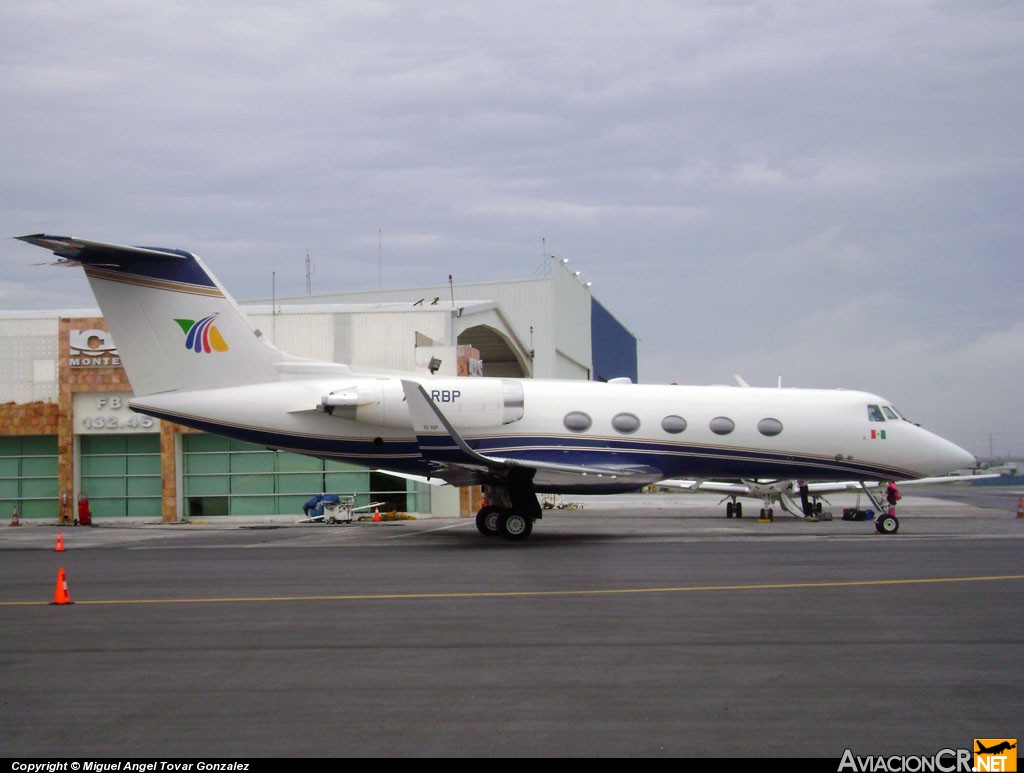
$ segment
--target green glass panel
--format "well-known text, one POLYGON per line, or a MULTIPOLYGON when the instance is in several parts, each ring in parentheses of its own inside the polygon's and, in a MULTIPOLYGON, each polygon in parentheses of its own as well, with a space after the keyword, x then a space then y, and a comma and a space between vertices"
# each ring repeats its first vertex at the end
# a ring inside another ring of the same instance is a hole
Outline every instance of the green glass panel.
POLYGON ((125 447, 124 436, 118 435, 82 435, 80 438, 80 448, 83 455, 88 454, 111 454, 123 456, 125 452, 125 447))
POLYGON ((52 500, 23 500, 19 506, 19 520, 22 518, 58 518, 58 512, 57 503, 55 499, 52 500))
POLYGON ((367 491, 369 488, 369 472, 358 472, 328 473, 325 476, 325 484, 327 492, 338 493, 348 493, 356 491, 367 491))
POLYGON ((159 454, 160 450, 160 438, 159 433, 149 433, 147 434, 133 434, 123 436, 125 440, 125 449, 128 454, 141 454, 152 453, 159 454))
POLYGON ((193 476, 185 478, 184 483, 186 494, 188 496, 194 496, 205 497, 217 495, 227 495, 229 492, 228 478, 225 476, 193 476))
POLYGON ((20 460, 17 458, 2 457, 4 458, 0 458, 0 478, 17 478, 20 474, 20 460))
POLYGON ((205 434, 182 434, 183 442, 183 449, 185 453, 223 452, 229 450, 230 446, 229 440, 218 436, 205 434))
POLYGON ((158 477, 146 476, 130 477, 126 479, 127 485, 127 492, 130 497, 135 497, 160 496, 162 479, 158 477))
POLYGON ((226 453, 210 454, 190 454, 184 457, 185 461, 185 474, 228 473, 230 468, 230 455, 226 453))
POLYGON ((274 494, 274 476, 270 475, 236 475, 231 477, 231 493, 235 495, 258 494, 265 494, 270 495, 274 494))
POLYGON ((93 517, 113 517, 122 518, 127 515, 126 499, 117 497, 103 498, 90 495, 90 509, 93 517))
POLYGON ((281 514, 294 514, 299 517, 303 517, 303 505, 309 499, 311 495, 303 495, 301 496, 279 496, 277 499, 277 511, 281 514))
POLYGON ((115 476, 123 476, 125 473, 126 463, 126 459, 123 455, 113 456, 87 456, 83 454, 81 458, 81 471, 82 477, 106 475, 115 476))
POLYGON ((21 491, 22 496, 31 498, 44 497, 52 498, 56 499, 58 492, 58 487, 56 479, 48 478, 26 478, 22 480, 21 491))
POLYGON ((233 497, 231 500, 231 511, 233 515, 269 515, 276 514, 276 498, 272 496, 257 496, 255 497, 233 497))
POLYGON ((81 481, 81 490, 86 493, 90 500, 106 497, 123 497, 126 493, 126 479, 122 476, 117 477, 97 478, 90 477, 90 478, 83 477, 81 481))
POLYGON ((0 482, 0 500, 15 500, 19 498, 20 492, 19 480, 15 479, 2 479, 0 482))
POLYGON ((58 459, 55 457, 29 457, 22 460, 22 474, 26 476, 49 476, 56 477, 58 473, 58 459))
POLYGON ((162 517, 161 503, 161 499, 152 497, 132 498, 129 503, 129 516, 134 517, 162 517))
POLYGON ((314 473, 282 475, 278 475, 278 485, 277 489, 279 493, 288 494, 300 494, 304 492, 308 492, 307 497, 315 493, 322 493, 321 488, 323 481, 323 474, 318 472, 314 473))
POLYGON ((278 461, 278 472, 322 472, 324 465, 321 460, 311 457, 289 453, 278 453, 277 457, 278 461))
POLYGON ((21 449, 19 453, 26 455, 57 455, 58 451, 57 436, 23 436, 20 443, 21 449))
POLYGON ((231 471, 234 473, 259 473, 274 474, 274 452, 265 451, 260 453, 240 453, 232 454, 231 459, 231 471))
POLYGON ((159 456, 146 454, 148 455, 131 456, 127 457, 127 471, 129 475, 150 474, 161 475, 161 461, 159 456))
POLYGON ((325 460, 324 463, 325 470, 328 472, 358 472, 365 473, 367 472, 365 468, 359 466, 332 460, 325 460))

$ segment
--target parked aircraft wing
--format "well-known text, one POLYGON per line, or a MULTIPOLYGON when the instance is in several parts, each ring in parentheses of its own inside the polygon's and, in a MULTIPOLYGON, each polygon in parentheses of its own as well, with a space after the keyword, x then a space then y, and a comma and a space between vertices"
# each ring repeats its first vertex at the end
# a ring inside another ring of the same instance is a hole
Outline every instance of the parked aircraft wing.
MULTIPOLYGON (((765 480, 734 482, 710 480, 698 480, 667 479, 658 482, 659 486, 678 489, 691 492, 705 492, 761 498, 768 493, 781 493, 799 490, 799 482, 795 480, 765 480)), ((865 487, 869 489, 880 489, 886 485, 886 481, 837 481, 809 483, 807 487, 810 494, 817 496, 846 492, 862 492, 865 487)), ((997 473, 951 476, 940 476, 898 481, 899 486, 930 484, 947 484, 998 477, 997 473)))
POLYGON ((472 448, 450 422, 419 382, 402 379, 402 385, 412 419, 420 454, 439 469, 438 476, 451 483, 453 479, 465 480, 467 475, 479 483, 506 479, 511 476, 527 476, 539 483, 547 481, 556 486, 559 481, 570 487, 581 479, 593 480, 598 479, 621 482, 624 489, 639 488, 660 478, 660 471, 651 467, 636 465, 586 465, 557 463, 538 460, 526 460, 482 454, 472 448))

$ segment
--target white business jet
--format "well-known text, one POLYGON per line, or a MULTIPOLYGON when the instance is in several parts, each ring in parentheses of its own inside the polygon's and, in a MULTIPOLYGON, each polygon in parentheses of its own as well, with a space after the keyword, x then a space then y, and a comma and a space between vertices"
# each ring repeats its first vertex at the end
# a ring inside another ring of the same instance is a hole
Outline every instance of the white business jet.
POLYGON ((134 393, 129 407, 138 412, 207 432, 278 449, 444 481, 455 486, 482 485, 488 503, 475 517, 480 533, 525 540, 542 514, 538 493, 591 494, 627 492, 667 478, 783 478, 827 480, 902 480, 941 474, 975 465, 972 454, 910 422, 893 422, 881 438, 869 416, 869 406, 889 403, 873 394, 840 390, 738 388, 496 378, 456 378, 382 372, 295 357, 269 344, 197 256, 177 249, 124 246, 76 238, 41 234, 18 237, 83 268, 119 350, 134 393))

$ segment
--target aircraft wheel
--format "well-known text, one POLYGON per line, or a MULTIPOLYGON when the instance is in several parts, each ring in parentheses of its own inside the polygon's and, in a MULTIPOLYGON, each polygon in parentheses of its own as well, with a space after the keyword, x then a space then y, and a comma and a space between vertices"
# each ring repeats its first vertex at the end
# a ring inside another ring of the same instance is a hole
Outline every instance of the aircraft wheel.
POLYGON ((735 503, 734 513, 736 518, 743 518, 743 510, 741 501, 735 503))
POLYGON ((876 530, 882 534, 893 534, 897 533, 899 526, 898 520, 895 516, 886 514, 876 519, 876 530))
POLYGON ((533 525, 532 520, 526 517, 512 511, 505 511, 500 514, 498 518, 497 525, 498 533, 504 538, 508 540, 519 541, 524 540, 530 536, 533 525))
POLYGON ((726 505, 726 518, 733 518, 735 510, 735 503, 730 501, 726 505))
POLYGON ((485 506, 479 510, 476 519, 476 525, 479 532, 485 536, 494 536, 498 534, 498 522, 501 512, 500 508, 493 506, 485 506))

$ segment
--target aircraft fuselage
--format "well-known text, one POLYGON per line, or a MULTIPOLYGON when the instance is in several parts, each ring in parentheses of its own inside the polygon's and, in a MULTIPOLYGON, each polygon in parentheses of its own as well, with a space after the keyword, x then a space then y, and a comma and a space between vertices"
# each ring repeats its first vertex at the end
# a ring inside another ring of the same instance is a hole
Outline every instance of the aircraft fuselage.
MULTIPOLYGON (((958 447, 906 420, 869 421, 868 406, 887 402, 869 393, 841 390, 773 389, 505 379, 416 377, 431 398, 475 452, 518 461, 650 468, 648 474, 620 481, 540 470, 534 480, 534 490, 572 493, 635 489, 649 482, 672 477, 733 478, 770 477, 820 480, 917 478, 972 464, 974 459, 958 447)), ((399 377, 340 376, 327 379, 291 380, 222 389, 165 393, 132 400, 133 409, 185 425, 269 447, 417 475, 429 475, 433 469, 420 453, 399 377)))

